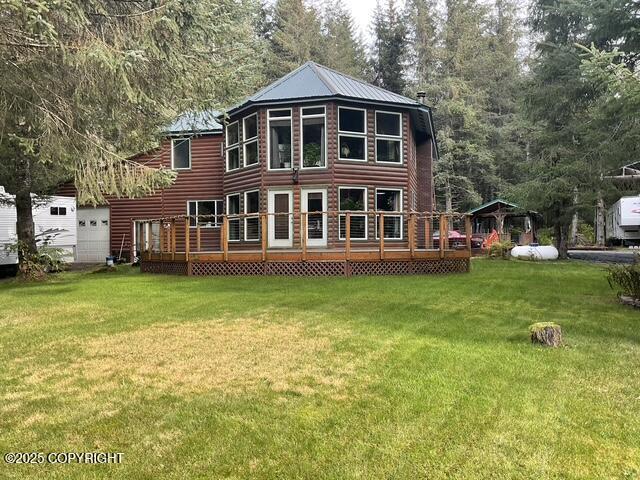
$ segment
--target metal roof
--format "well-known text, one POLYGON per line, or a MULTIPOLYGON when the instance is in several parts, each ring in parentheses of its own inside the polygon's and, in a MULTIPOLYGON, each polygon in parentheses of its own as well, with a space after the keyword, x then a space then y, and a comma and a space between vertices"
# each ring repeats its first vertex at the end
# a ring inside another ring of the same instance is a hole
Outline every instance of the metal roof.
POLYGON ((516 209, 520 209, 521 208, 517 205, 513 203, 500 199, 495 199, 471 210, 467 213, 472 214, 474 214, 479 212, 487 208, 499 203, 512 208, 516 209))
POLYGON ((377 102, 414 107, 429 108, 416 100, 400 95, 370 84, 313 62, 309 61, 303 65, 259 91, 231 109, 228 113, 232 114, 252 104, 275 103, 290 100, 298 100, 328 97, 339 97, 370 102, 377 102))
POLYGON ((165 131, 166 134, 173 135, 188 133, 218 133, 222 132, 222 127, 217 118, 222 114, 214 109, 201 112, 187 112, 178 117, 175 122, 170 125, 165 131))

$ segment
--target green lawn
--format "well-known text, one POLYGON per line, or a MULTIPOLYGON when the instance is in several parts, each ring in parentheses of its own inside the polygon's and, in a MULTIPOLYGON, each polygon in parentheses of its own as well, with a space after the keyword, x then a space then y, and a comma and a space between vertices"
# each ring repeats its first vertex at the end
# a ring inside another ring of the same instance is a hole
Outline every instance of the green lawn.
POLYGON ((45 284, 0 283, 0 453, 19 451, 100 451, 125 453, 121 465, 7 465, 0 460, 0 478, 236 478, 507 478, 640 478, 640 314, 617 304, 600 267, 576 263, 534 263, 476 260, 470 275, 350 278, 184 278, 140 274, 134 269, 115 274, 68 273, 45 284), (561 323, 568 346, 553 350, 529 345, 527 326, 541 320, 561 323))

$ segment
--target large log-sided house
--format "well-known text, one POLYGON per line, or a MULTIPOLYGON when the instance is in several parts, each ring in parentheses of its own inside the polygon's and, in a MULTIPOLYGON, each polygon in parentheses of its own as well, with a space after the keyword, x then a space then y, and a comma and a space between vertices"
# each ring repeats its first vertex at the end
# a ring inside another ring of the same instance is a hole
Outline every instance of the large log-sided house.
POLYGON ((348 273, 389 273, 464 270, 468 267, 468 252, 449 250, 447 243, 433 245, 433 232, 450 224, 430 214, 434 208, 433 165, 437 152, 431 109, 423 103, 374 86, 309 61, 231 109, 216 122, 209 121, 174 124, 159 150, 139 157, 138 162, 172 168, 178 172, 176 184, 153 196, 136 200, 117 199, 110 201, 110 250, 142 253, 142 270, 184 273, 348 273), (372 262, 387 264, 388 268, 371 267, 372 262))

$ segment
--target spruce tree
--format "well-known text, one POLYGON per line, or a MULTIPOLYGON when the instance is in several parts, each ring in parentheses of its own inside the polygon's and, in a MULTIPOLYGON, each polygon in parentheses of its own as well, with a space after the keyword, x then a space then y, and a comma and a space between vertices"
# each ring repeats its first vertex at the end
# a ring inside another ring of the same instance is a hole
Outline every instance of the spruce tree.
POLYGON ((405 77, 407 52, 407 32, 404 19, 395 4, 395 0, 387 0, 386 5, 377 0, 372 27, 374 38, 372 54, 373 80, 376 85, 396 93, 404 94, 407 84, 405 77))
POLYGON ((359 78, 366 79, 368 75, 368 68, 365 50, 362 40, 355 32, 353 18, 340 0, 330 0, 325 4, 324 17, 324 56, 326 66, 333 68, 343 73, 359 78))

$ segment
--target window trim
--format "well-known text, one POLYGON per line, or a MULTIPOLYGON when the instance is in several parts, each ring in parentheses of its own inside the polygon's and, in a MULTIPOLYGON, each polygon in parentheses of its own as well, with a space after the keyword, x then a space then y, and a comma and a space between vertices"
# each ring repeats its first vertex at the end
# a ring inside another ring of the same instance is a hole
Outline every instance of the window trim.
POLYGON ((243 159, 240 158, 240 131, 239 120, 230 123, 225 126, 225 171, 228 172, 237 170, 243 167, 243 159), (238 167, 234 168, 229 168, 229 152, 235 149, 239 150, 238 151, 238 167), (226 144, 229 137, 229 129, 236 124, 238 135, 238 141, 233 144, 226 144))
MULTIPOLYGON (((242 193, 232 193, 225 196, 226 203, 225 206, 225 210, 227 218, 227 224, 232 221, 237 221, 240 226, 241 224, 240 217, 242 209, 240 208, 241 206, 242 193), (229 214, 229 206, 230 205, 229 198, 234 196, 238 196, 238 206, 239 214, 229 214), (229 219, 229 215, 238 215, 238 218, 229 219)), ((240 242, 242 239, 242 232, 239 232, 239 239, 230 239, 230 228, 228 228, 226 234, 228 242, 240 242)))
MULTIPOLYGON (((223 204, 222 210, 224 211, 224 203, 223 199, 217 198, 219 199, 203 199, 187 200, 187 215, 191 215, 189 207, 192 202, 196 203, 196 217, 199 216, 198 211, 199 209, 197 204, 200 202, 214 202, 216 206, 215 211, 214 217, 215 217, 214 225, 208 226, 204 225, 200 225, 200 229, 212 229, 221 228, 221 224, 217 221, 217 217, 224 213, 218 211, 218 202, 223 204)), ((198 223, 197 218, 196 219, 196 225, 190 225, 190 228, 194 229, 198 227, 198 223)))
POLYGON ((338 106, 337 124, 338 140, 338 160, 350 162, 368 162, 368 117, 367 109, 352 107, 338 106), (364 115, 364 132, 362 133, 340 130, 340 111, 343 110, 361 111, 364 115), (340 141, 340 137, 350 137, 364 139, 364 159, 344 158, 341 156, 340 141))
POLYGON ((403 149, 404 145, 403 138, 403 126, 404 116, 402 112, 397 112, 381 110, 375 110, 374 115, 374 162, 389 165, 404 165, 404 154, 403 149), (379 139, 382 140, 391 140, 400 142, 400 162, 382 161, 378 160, 377 149, 377 143, 379 139), (400 132, 398 136, 379 134, 377 132, 377 114, 379 113, 390 114, 398 116, 400 120, 399 130, 400 132))
POLYGON ((191 170, 192 166, 192 160, 191 137, 177 137, 175 138, 171 138, 171 170, 178 171, 184 171, 191 170), (187 167, 176 168, 174 164, 174 143, 177 141, 184 141, 185 139, 188 143, 189 149, 188 148, 189 154, 189 166, 187 167))
POLYGON ((300 170, 323 170, 328 168, 328 143, 327 110, 327 106, 323 104, 321 105, 307 105, 299 107, 300 127, 300 170), (324 165, 317 167, 304 167, 304 136, 303 132, 304 128, 304 119, 309 119, 312 118, 324 118, 324 165), (303 114, 303 110, 307 108, 323 108, 323 114, 303 114))
POLYGON ((49 215, 52 216, 67 216, 67 206, 61 206, 51 205, 49 211, 49 215), (60 213, 61 209, 63 209, 65 213, 60 213), (54 212, 54 209, 56 213, 52 213, 54 212))
MULTIPOLYGON (((357 216, 361 216, 365 218, 365 223, 364 230, 365 236, 362 238, 355 238, 351 237, 350 241, 364 241, 368 240, 369 235, 368 234, 368 187, 360 185, 343 185, 337 187, 338 189, 337 204, 338 208, 338 212, 345 211, 340 209, 340 194, 341 190, 346 189, 355 189, 364 190, 364 194, 363 196, 364 200, 363 213, 361 214, 351 214, 351 217, 357 216)), ((346 217, 346 213, 342 214, 339 213, 338 218, 338 240, 346 240, 346 231, 345 236, 341 236, 340 227, 340 217, 346 217)))
POLYGON ((242 168, 252 167, 260 164, 259 153, 259 128, 258 112, 253 113, 242 118, 242 142, 243 146, 242 151, 243 156, 242 159, 242 168), (252 117, 256 117, 256 136, 249 138, 246 137, 246 120, 252 117), (246 147, 252 143, 256 143, 256 149, 257 157, 255 163, 247 164, 247 160, 246 147))
POLYGON ((374 206, 376 211, 375 224, 375 237, 378 241, 380 237, 379 232, 378 216, 377 213, 381 212, 385 212, 385 217, 395 218, 400 217, 400 238, 392 237, 385 237, 384 240, 395 241, 400 241, 404 240, 404 218, 403 214, 404 201, 403 197, 404 189, 400 187, 376 187, 375 189, 374 206), (377 206, 378 190, 387 191, 394 191, 399 192, 400 206, 400 210, 396 211, 386 211, 378 210, 377 206))
POLYGON ((267 109, 266 113, 267 115, 267 171, 278 171, 283 172, 292 171, 294 167, 294 142, 293 109, 289 107, 290 108, 281 108, 267 109), (275 111, 288 111, 290 115, 281 117, 274 117, 274 120, 289 120, 291 135, 291 144, 290 148, 291 152, 291 167, 287 168, 271 168, 271 143, 270 126, 271 120, 270 113, 275 111))
POLYGON ((255 242, 261 240, 260 228, 261 230, 260 219, 260 189, 255 189, 253 190, 245 191, 243 194, 244 200, 243 211, 245 215, 244 220, 244 230, 243 237, 245 242, 255 242), (257 238, 253 238, 251 239, 247 238, 247 220, 251 219, 256 217, 258 220, 258 234, 257 238), (253 212, 251 213, 247 212, 247 195, 251 193, 258 193, 258 212, 253 212))

